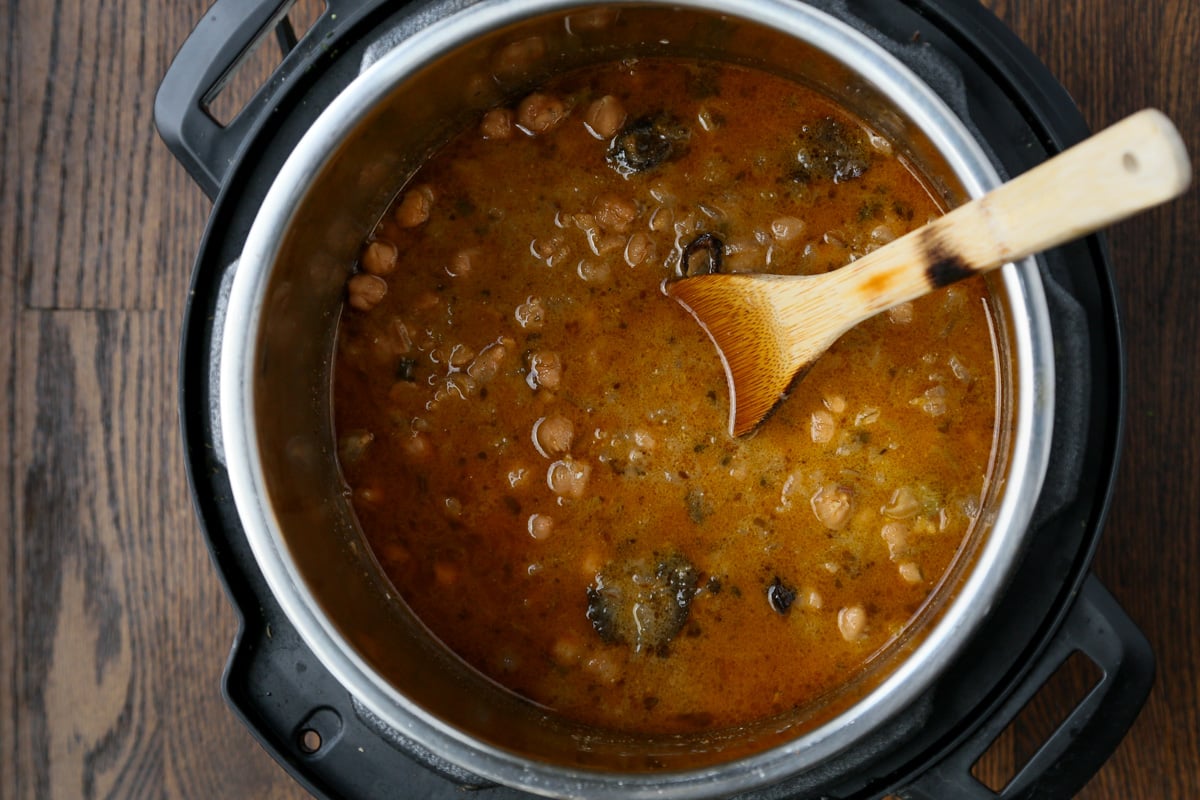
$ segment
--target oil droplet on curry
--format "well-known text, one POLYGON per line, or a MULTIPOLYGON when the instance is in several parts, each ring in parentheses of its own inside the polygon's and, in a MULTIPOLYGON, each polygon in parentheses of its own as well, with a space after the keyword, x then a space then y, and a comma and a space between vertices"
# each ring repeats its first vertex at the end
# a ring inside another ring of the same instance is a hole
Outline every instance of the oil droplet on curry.
POLYGON ((427 627, 466 661, 513 692, 584 723, 627 731, 666 733, 719 729, 801 708, 852 678, 907 627, 939 582, 980 515, 996 427, 996 367, 983 282, 972 280, 892 310, 850 332, 818 362, 771 419, 749 438, 730 438, 724 371, 704 331, 662 291, 663 282, 706 271, 808 273, 832 270, 924 223, 941 209, 885 139, 821 95, 783 79, 740 67, 648 58, 594 67, 561 77, 485 115, 442 148, 412 177, 365 244, 348 284, 335 364, 334 407, 340 462, 361 527, 392 583, 427 627))

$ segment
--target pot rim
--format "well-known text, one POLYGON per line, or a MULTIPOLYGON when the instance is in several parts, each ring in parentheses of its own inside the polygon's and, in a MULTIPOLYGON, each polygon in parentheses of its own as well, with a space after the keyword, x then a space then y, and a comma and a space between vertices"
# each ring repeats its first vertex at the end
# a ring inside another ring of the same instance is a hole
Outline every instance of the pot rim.
MULTIPOLYGON (((330 103, 302 138, 274 180, 246 238, 230 291, 221 343, 218 389, 222 440, 234 501, 251 549, 271 591, 311 651, 348 691, 388 725, 456 766, 487 779, 537 794, 590 798, 674 798, 730 795, 781 782, 841 753, 915 702, 932 684, 990 612, 1016 564, 1049 462, 1054 403, 1054 361, 1049 312, 1034 259, 1005 266, 998 275, 1016 311, 1011 329, 1012 359, 1022 370, 1013 392, 1014 420, 1007 484, 988 535, 968 576, 918 646, 884 680, 852 706, 820 726, 772 749, 720 765, 666 773, 599 771, 547 764, 489 745, 429 715, 390 686, 349 646, 320 608, 293 561, 271 505, 260 459, 255 410, 255 351, 269 277, 293 213, 339 144, 398 84, 441 55, 507 25, 602 4, 587 0, 485 0, 464 6, 451 0, 453 11, 381 56, 330 103)), ((972 198, 1000 184, 996 170, 976 140, 943 100, 903 64, 862 32, 816 8, 780 0, 617 0, 602 5, 675 7, 749 20, 814 46, 843 63, 900 105, 934 145, 972 198), (855 53, 853 65, 838 53, 855 53)))

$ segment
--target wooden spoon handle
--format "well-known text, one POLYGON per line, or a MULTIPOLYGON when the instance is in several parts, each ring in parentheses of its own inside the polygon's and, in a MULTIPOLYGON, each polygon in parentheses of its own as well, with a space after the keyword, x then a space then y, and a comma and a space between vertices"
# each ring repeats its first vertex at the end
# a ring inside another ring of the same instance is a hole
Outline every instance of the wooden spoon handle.
POLYGON ((932 289, 1069 241, 1181 195, 1191 182, 1192 172, 1184 144, 1174 125, 1160 112, 1149 108, 1129 117, 976 200, 958 208, 909 235, 845 268, 845 278, 855 286, 867 313, 875 313, 921 295, 932 289))

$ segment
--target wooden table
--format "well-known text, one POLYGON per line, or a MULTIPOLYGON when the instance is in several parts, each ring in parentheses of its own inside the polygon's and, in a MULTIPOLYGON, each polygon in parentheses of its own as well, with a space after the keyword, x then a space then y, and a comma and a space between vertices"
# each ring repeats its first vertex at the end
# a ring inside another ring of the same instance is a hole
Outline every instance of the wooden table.
MULTIPOLYGON (((161 3, 44 3, 9 0, 0 19, 3 91, 0 100, 0 445, 0 761, 0 798, 162 797, 300 797, 304 794, 238 724, 219 697, 219 675, 236 626, 190 508, 176 417, 177 343, 191 265, 210 204, 158 141, 151 122, 153 92, 169 60, 204 10, 207 0, 161 3)), ((1081 795, 1092 800, 1152 800, 1200 797, 1200 275, 1194 254, 1200 206, 1194 191, 1184 201, 1114 228, 1109 236, 1125 311, 1130 386, 1127 449, 1096 571, 1149 637, 1160 661, 1156 690, 1123 745, 1081 795)), ((1192 0, 986 0, 1062 78, 1095 128, 1146 105, 1159 106, 1177 120, 1195 156, 1200 156, 1200 7, 1192 0)), ((985 760, 984 773, 1011 771, 1023 740, 1019 729, 985 760)))

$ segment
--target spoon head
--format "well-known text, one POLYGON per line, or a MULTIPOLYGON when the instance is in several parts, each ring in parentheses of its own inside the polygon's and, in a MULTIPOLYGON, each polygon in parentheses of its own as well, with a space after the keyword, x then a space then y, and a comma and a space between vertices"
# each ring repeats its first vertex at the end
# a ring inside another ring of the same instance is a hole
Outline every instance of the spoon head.
POLYGON ((667 283, 664 290, 692 315, 713 341, 725 369, 730 396, 730 434, 740 436, 752 432, 785 396, 796 378, 814 359, 795 354, 786 320, 779 313, 779 290, 789 284, 769 275, 711 274, 667 283))

